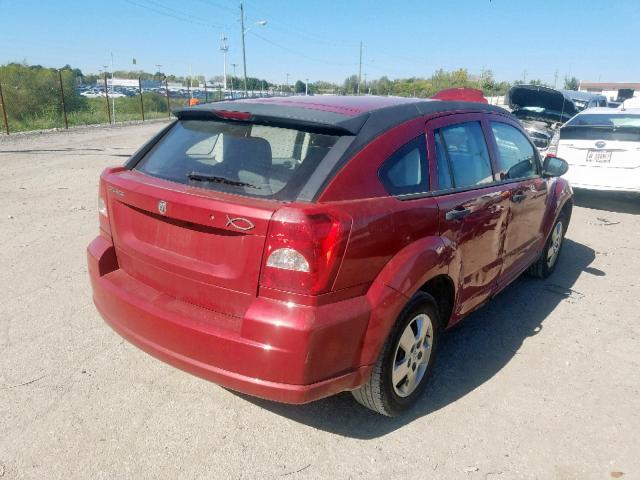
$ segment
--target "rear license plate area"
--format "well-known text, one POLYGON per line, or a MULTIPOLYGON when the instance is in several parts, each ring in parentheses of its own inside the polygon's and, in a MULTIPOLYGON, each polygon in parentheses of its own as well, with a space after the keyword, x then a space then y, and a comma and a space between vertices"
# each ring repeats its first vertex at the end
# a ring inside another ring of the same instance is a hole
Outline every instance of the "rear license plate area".
POLYGON ((590 163, 610 163, 612 151, 593 150, 589 150, 586 157, 586 161, 590 163))

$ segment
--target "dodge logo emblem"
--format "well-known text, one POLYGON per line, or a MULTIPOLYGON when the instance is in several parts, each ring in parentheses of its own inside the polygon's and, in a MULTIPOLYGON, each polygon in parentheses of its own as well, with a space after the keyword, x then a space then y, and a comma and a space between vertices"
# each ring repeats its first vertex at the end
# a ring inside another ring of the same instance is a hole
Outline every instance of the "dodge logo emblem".
POLYGON ((158 210, 160 214, 165 215, 166 213, 167 208, 167 204, 166 201, 162 200, 161 199, 158 203, 158 210))

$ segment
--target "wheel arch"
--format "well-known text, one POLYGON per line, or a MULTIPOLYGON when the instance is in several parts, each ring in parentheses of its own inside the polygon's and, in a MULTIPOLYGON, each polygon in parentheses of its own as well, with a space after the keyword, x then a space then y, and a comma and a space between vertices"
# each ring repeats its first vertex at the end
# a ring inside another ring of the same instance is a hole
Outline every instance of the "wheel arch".
POLYGON ((454 308, 456 294, 456 290, 454 282, 448 274, 438 274, 423 284, 418 290, 429 294, 433 297, 437 305, 441 323, 440 328, 446 329, 451 319, 454 308))
POLYGON ((456 280, 449 272, 460 272, 455 266, 459 259, 452 244, 438 236, 430 236, 421 239, 407 246, 399 252, 387 263, 374 282, 367 295, 371 304, 377 306, 376 313, 371 315, 364 338, 360 364, 366 365, 375 362, 380 350, 400 313, 416 292, 423 291, 433 296, 436 300, 444 329, 448 324, 455 306, 456 280))

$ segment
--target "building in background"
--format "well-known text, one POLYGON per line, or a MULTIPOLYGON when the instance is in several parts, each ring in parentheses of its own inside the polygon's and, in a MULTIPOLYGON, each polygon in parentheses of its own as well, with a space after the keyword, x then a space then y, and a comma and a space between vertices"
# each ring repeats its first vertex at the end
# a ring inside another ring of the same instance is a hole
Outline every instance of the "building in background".
POLYGON ((630 82, 593 82, 581 81, 579 87, 579 91, 602 94, 611 102, 620 102, 633 97, 640 97, 640 82, 636 83, 630 82))

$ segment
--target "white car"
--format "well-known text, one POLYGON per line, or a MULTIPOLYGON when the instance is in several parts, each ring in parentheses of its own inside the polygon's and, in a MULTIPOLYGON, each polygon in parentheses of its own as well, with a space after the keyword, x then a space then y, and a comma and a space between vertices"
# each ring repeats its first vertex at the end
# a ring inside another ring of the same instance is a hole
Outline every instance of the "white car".
POLYGON ((568 179, 573 187, 581 189, 640 193, 640 109, 628 109, 622 110, 607 108, 593 108, 582 111, 566 122, 553 139, 548 153, 554 154, 568 162, 570 168, 564 177, 568 179))

